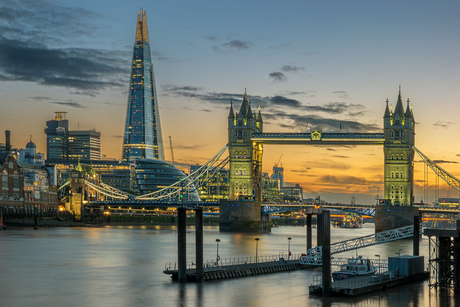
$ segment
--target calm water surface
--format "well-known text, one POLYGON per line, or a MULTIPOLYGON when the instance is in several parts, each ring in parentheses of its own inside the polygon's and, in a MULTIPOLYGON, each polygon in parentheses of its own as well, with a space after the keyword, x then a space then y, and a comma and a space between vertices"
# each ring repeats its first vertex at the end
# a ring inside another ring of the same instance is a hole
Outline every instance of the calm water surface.
MULTIPOLYGON (((354 298, 322 298, 309 295, 308 290, 315 274, 320 274, 320 269, 303 270, 221 281, 182 285, 171 281, 169 276, 162 273, 167 262, 175 262, 177 258, 177 235, 175 227, 156 226, 148 227, 60 228, 35 230, 28 229, 10 229, 0 232, 0 306, 194 306, 198 307, 217 306, 252 306, 256 307, 289 306, 460 306, 460 300, 429 289, 428 280, 354 298)), ((291 252, 302 253, 306 250, 305 227, 274 227, 271 234, 254 234, 220 233, 217 227, 204 227, 204 258, 210 260, 216 257, 216 239, 220 238, 219 253, 222 259, 255 255, 255 238, 259 237, 259 255, 277 255, 281 252, 287 252, 288 246, 287 237, 291 237, 291 252)), ((403 249, 402 254, 412 254, 412 240, 408 239, 361 249, 358 254, 374 259, 377 253, 384 259, 403 249)), ((335 242, 374 233, 374 224, 365 224, 362 229, 347 229, 331 228, 331 241, 335 242)), ((195 260, 194 230, 191 226, 187 231, 187 261, 195 260)), ((428 239, 423 237, 420 246, 420 252, 428 263, 428 239)), ((349 252, 336 255, 340 257, 352 257, 356 252, 349 252)), ((313 243, 316 238, 314 228, 313 243)))

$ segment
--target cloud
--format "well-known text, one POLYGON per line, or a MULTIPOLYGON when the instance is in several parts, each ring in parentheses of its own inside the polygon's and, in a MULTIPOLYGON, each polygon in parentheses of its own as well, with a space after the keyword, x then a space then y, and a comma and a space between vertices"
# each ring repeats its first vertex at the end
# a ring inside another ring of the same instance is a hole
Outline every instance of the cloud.
POLYGON ((294 72, 303 71, 306 69, 304 68, 299 66, 285 65, 283 67, 282 65, 281 71, 286 72, 294 72))
POLYGON ((335 91, 331 93, 337 94, 339 98, 344 99, 350 99, 350 98, 347 92, 342 90, 343 91, 335 91))
POLYGON ((347 156, 339 155, 335 155, 332 157, 339 158, 350 158, 347 156))
POLYGON ((250 42, 234 39, 230 41, 213 47, 214 51, 219 52, 232 51, 237 50, 242 50, 249 49, 252 44, 250 42))
POLYGON ((454 161, 440 160, 432 160, 434 163, 439 164, 456 164, 459 162, 454 161))
POLYGON ((92 21, 102 17, 95 13, 84 9, 60 6, 53 2, 44 1, 4 1, 0 6, 0 81, 13 81, 30 82, 45 86, 61 87, 69 89, 72 94, 87 95, 93 96, 102 90, 110 88, 122 88, 126 86, 129 75, 129 52, 122 50, 102 50, 75 46, 82 46, 78 40, 83 37, 97 39, 101 34, 97 26, 92 21))
POLYGON ((122 139, 124 137, 121 135, 113 135, 112 138, 122 139))
POLYGON ((273 81, 274 82, 282 82, 287 80, 287 77, 281 72, 271 72, 273 73, 269 73, 269 79, 270 77, 273 81))
POLYGON ((47 103, 54 104, 64 106, 66 106, 74 108, 87 108, 81 104, 77 102, 71 102, 73 101, 67 102, 50 101, 47 103))
POLYGON ((325 182, 331 184, 346 184, 351 185, 349 184, 360 185, 366 185, 369 183, 368 182, 365 178, 361 177, 347 176, 338 176, 324 175, 326 176, 322 176, 320 180, 321 182, 325 182))
MULTIPOLYGON (((331 102, 320 105, 306 105, 299 100, 279 95, 265 97, 254 95, 247 95, 252 106, 256 106, 260 105, 262 109, 262 118, 266 124, 271 124, 290 129, 304 131, 308 124, 309 129, 317 127, 323 130, 323 132, 337 132, 341 129, 342 132, 381 132, 382 128, 380 125, 369 123, 363 123, 353 118, 357 117, 359 119, 362 117, 354 115, 367 112, 365 108, 362 104, 353 104, 342 102, 331 102), (327 118, 313 113, 321 113, 334 116, 334 118, 327 118), (335 116, 341 114, 349 119, 336 119, 335 116)), ((189 86, 183 86, 167 85, 163 87, 163 93, 174 96, 184 97, 215 105, 221 108, 229 108, 230 101, 242 101, 244 94, 208 92, 199 87, 189 86)), ((239 108, 234 105, 235 111, 239 108)))
POLYGON ((196 150, 201 149, 207 146, 208 145, 174 145, 173 148, 176 149, 192 150, 196 150))
POLYGON ((456 123, 450 122, 438 121, 434 123, 433 126, 441 128, 449 128, 453 125, 456 125, 456 123))

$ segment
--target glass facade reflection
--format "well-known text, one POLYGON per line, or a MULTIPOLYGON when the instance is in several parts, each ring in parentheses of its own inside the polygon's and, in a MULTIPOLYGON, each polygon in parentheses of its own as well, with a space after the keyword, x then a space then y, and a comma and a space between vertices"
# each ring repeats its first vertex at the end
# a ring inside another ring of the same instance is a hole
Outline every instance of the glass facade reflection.
MULTIPOLYGON (((149 159, 141 159, 136 161, 135 172, 137 188, 140 195, 151 193, 167 187, 186 177, 184 173, 171 164, 164 161, 149 159)), ((190 188, 184 188, 182 193, 185 201, 199 201, 200 199, 195 187, 191 186, 190 188)), ((166 200, 173 201, 178 201, 177 197, 166 200)))
POLYGON ((145 10, 141 10, 138 15, 135 42, 133 50, 133 54, 130 85, 125 128, 123 148, 123 160, 131 162, 141 159, 155 159, 164 160, 164 154, 156 90, 149 41, 145 10))

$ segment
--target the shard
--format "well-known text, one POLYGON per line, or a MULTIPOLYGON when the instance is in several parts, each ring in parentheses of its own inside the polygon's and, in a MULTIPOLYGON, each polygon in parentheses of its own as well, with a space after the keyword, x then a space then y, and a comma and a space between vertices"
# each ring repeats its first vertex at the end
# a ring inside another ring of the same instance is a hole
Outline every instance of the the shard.
POLYGON ((132 162, 141 159, 155 159, 164 160, 164 153, 157 97, 149 41, 145 10, 140 10, 138 14, 136 32, 136 37, 133 50, 132 67, 131 72, 129 93, 123 147, 123 161, 132 162))

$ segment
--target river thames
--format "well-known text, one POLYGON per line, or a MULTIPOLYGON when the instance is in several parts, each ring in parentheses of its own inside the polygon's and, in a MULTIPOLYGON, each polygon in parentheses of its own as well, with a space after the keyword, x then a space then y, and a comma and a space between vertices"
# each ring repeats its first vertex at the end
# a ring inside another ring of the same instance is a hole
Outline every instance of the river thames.
MULTIPOLYGON (((113 227, 87 228, 9 229, 0 233, 0 306, 187 306, 206 307, 210 306, 253 307, 287 306, 460 306, 458 297, 443 295, 430 288, 427 280, 353 298, 323 298, 309 295, 309 287, 313 281, 313 276, 321 273, 320 268, 209 282, 182 284, 172 282, 169 276, 162 273, 166 262, 177 262, 177 235, 175 226, 150 226, 146 227, 113 227)), ((258 245, 258 255, 277 255, 288 250, 288 237, 292 238, 290 248, 293 253, 304 253, 306 248, 305 227, 277 227, 267 234, 220 233, 217 226, 204 226, 204 260, 216 259, 217 250, 216 239, 220 239, 219 252, 221 258, 254 256, 256 251, 255 238, 260 238, 258 245)), ((377 253, 384 260, 402 249, 401 254, 412 254, 412 238, 360 249, 358 254, 374 259, 377 253)), ((331 228, 331 243, 374 233, 374 224, 364 224, 363 229, 349 229, 331 228)), ((193 227, 187 227, 187 262, 195 259, 195 232, 193 227)), ((422 237, 420 244, 420 253, 428 264, 428 237, 422 237)), ((347 252, 336 255, 340 257, 352 257, 356 252, 347 252)), ((312 242, 316 242, 316 229, 314 229, 312 242)))

